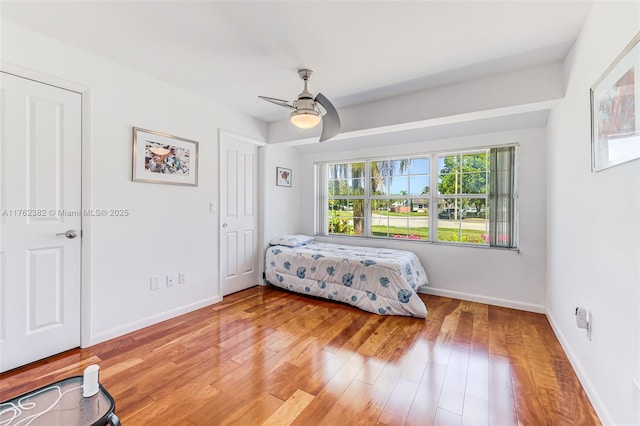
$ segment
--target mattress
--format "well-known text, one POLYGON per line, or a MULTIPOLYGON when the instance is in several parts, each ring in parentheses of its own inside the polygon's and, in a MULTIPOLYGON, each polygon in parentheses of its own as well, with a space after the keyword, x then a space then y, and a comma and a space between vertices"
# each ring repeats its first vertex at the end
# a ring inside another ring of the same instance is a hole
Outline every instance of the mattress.
POLYGON ((266 252, 265 272, 266 280, 273 285, 291 291, 350 304, 366 311, 382 315, 402 315, 424 318, 427 314, 426 306, 418 296, 417 290, 428 283, 426 272, 415 254, 409 251, 341 245, 312 241, 306 244, 296 247, 277 245, 269 247, 266 252))

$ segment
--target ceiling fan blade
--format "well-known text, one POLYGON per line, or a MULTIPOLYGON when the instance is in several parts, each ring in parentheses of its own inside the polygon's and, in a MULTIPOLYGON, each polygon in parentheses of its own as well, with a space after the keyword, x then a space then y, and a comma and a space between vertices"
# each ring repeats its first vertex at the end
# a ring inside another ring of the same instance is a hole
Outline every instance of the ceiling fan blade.
POLYGON ((333 105, 325 96, 320 93, 314 99, 325 109, 326 113, 322 118, 323 128, 319 142, 322 142, 331 138, 340 133, 341 127, 341 121, 336 109, 333 105))
POLYGON ((290 109, 295 109, 293 106, 288 103, 288 101, 279 99, 262 96, 258 96, 259 98, 277 105, 290 109))

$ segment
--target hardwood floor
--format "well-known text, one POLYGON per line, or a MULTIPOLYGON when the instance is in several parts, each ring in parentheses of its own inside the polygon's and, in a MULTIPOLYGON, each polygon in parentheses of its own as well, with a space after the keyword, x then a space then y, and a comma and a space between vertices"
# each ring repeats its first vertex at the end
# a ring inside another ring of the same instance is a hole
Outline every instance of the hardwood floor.
POLYGON ((88 348, 65 353, 0 376, 0 401, 65 377, 79 375, 88 364, 100 364, 100 381, 116 400, 116 412, 124 425, 289 425, 359 425, 576 425, 601 424, 544 315, 421 294, 429 311, 427 320, 375 315, 348 306, 259 286, 225 297, 223 302, 88 348))

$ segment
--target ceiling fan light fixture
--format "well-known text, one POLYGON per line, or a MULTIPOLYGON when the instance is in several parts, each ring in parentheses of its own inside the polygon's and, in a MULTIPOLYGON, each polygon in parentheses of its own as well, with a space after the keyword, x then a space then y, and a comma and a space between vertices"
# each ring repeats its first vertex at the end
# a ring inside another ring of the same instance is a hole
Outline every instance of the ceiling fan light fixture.
POLYGON ((259 98, 274 104, 288 109, 293 110, 290 114, 291 123, 297 127, 303 129, 310 129, 316 126, 322 122, 322 130, 320 135, 319 142, 325 141, 339 134, 341 126, 340 118, 333 104, 320 92, 315 97, 308 89, 308 81, 313 74, 313 71, 308 69, 299 69, 298 74, 304 83, 304 89, 292 103, 285 100, 261 96, 259 98))
POLYGON ((320 123, 321 119, 320 115, 317 111, 309 110, 299 110, 291 112, 290 117, 291 122, 296 126, 303 129, 308 129, 312 128, 316 126, 320 123))

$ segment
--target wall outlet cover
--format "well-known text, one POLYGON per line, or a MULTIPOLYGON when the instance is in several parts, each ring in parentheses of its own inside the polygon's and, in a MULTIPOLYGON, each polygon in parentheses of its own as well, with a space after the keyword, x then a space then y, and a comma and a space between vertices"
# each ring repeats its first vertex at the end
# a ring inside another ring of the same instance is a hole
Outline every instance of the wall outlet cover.
POLYGON ((153 276, 151 277, 150 278, 150 290, 158 290, 160 287, 160 277, 158 276, 153 276))

